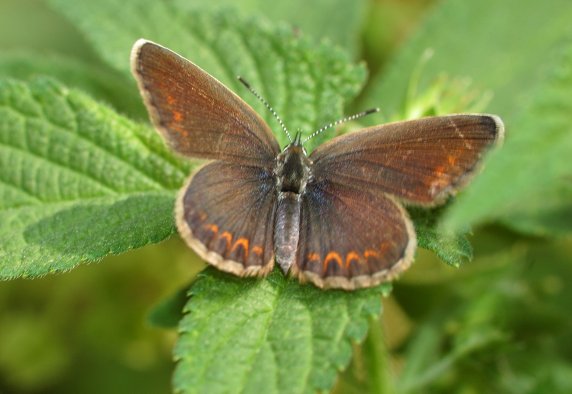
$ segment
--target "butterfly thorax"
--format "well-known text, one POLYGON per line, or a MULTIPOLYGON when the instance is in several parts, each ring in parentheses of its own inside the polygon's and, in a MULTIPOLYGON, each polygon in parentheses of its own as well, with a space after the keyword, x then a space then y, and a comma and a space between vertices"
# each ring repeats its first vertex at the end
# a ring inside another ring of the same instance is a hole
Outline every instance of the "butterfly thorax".
POLYGON ((297 194, 302 194, 311 175, 311 161, 307 156, 302 146, 294 142, 284 149, 282 153, 278 155, 274 172, 275 173, 277 190, 279 192, 291 192, 297 194))

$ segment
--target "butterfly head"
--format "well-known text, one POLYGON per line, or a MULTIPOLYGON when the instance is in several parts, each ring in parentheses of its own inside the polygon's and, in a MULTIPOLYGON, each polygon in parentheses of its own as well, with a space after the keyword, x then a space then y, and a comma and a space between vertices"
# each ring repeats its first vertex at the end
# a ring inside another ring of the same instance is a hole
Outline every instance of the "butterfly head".
POLYGON ((299 129, 295 135, 293 140, 284 148, 283 152, 290 151, 291 153, 295 153, 300 155, 307 156, 307 152, 305 148, 304 147, 304 143, 302 139, 302 133, 299 129))

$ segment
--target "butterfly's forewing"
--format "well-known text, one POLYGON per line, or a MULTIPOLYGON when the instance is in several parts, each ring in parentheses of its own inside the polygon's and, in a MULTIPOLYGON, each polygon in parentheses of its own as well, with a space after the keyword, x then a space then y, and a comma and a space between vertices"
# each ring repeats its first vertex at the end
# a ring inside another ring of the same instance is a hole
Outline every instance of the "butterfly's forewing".
POLYGON ((196 172, 182 190, 177 201, 176 215, 179 232, 185 241, 204 259, 218 268, 241 276, 264 275, 273 267, 273 230, 276 198, 272 171, 261 167, 240 165, 216 161, 206 165, 196 172))
POLYGON ((273 161, 279 151, 278 143, 265 123, 246 103, 214 78, 194 64, 160 45, 144 40, 140 40, 133 46, 131 64, 133 73, 137 80, 153 123, 170 146, 177 152, 186 156, 210 159, 218 159, 251 165, 264 165, 273 161))
POLYGON ((310 157, 314 163, 314 176, 319 179, 327 179, 333 182, 351 185, 366 190, 385 192, 409 203, 431 205, 442 202, 467 181, 474 172, 485 152, 503 136, 503 123, 498 117, 489 115, 467 115, 463 114, 428 118, 386 124, 347 134, 318 147, 310 157))
POLYGON ((390 197, 382 193, 375 193, 322 179, 312 181, 307 185, 306 192, 302 199, 300 236, 296 262, 291 268, 292 274, 303 280, 308 280, 322 288, 342 288, 348 290, 372 286, 391 279, 408 267, 412 260, 416 244, 416 240, 412 224, 403 208, 390 197))

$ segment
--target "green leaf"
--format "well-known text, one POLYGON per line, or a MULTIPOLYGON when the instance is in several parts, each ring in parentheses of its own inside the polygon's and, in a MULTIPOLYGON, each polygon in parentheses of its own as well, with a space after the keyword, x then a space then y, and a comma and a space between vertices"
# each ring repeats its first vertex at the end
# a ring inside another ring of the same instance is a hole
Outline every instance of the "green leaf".
POLYGON ((422 387, 426 386, 452 369, 455 363, 464 358, 468 358, 474 353, 485 350, 501 343, 505 338, 501 332, 489 327, 483 328, 478 332, 472 332, 470 337, 464 338, 452 349, 445 355, 440 358, 437 357, 440 343, 436 342, 442 334, 437 327, 425 326, 415 339, 408 354, 408 359, 415 359, 416 362, 428 362, 420 357, 430 358, 432 360, 424 366, 424 370, 406 369, 403 373, 402 380, 399 381, 398 388, 398 392, 403 393, 418 393, 422 387))
POLYGON ((388 67, 387 72, 374 82, 364 101, 370 105, 380 105, 389 113, 398 112, 406 97, 409 81, 425 50, 431 48, 435 55, 425 66, 419 86, 420 91, 427 89, 439 75, 445 74, 452 78, 469 78, 477 90, 494 92, 487 111, 501 115, 506 125, 507 135, 504 149, 492 155, 488 161, 485 170, 456 202, 445 220, 447 229, 456 230, 482 221, 510 217, 511 213, 524 212, 527 202, 540 197, 568 167, 571 152, 570 111, 570 35, 570 21, 572 17, 572 3, 566 0, 550 0, 542 2, 516 0, 467 2, 462 0, 448 0, 441 3, 388 67))
POLYGON ((544 193, 526 204, 526 208, 514 213, 502 220, 505 225, 519 232, 540 236, 563 236, 572 234, 572 178, 564 177, 558 181, 544 193))
POLYGON ((397 295, 408 317, 416 319, 416 328, 411 339, 399 351, 398 360, 408 360, 397 379, 396 393, 492 392, 497 393, 568 393, 572 383, 569 364, 572 350, 567 344, 572 340, 572 318, 568 312, 572 299, 572 288, 566 285, 572 277, 570 258, 572 243, 566 239, 552 241, 510 237, 510 241, 500 233, 488 228, 474 236, 481 245, 491 246, 491 236, 499 244, 485 255, 478 256, 467 268, 472 272, 456 280, 401 288, 397 295), (423 305, 417 301, 422 297, 423 305))
POLYGON ((147 115, 139 95, 132 85, 132 80, 101 64, 93 65, 65 56, 53 54, 45 54, 39 55, 35 53, 19 52, 1 52, 0 57, 0 76, 24 80, 29 80, 34 77, 41 76, 48 76, 57 79, 68 87, 79 88, 94 98, 109 103, 120 112, 126 113, 133 117, 147 119, 147 115))
POLYGON ((404 102, 410 78, 426 50, 432 48, 433 56, 424 68, 419 85, 419 91, 424 91, 436 78, 444 73, 452 77, 470 78, 476 87, 483 91, 491 90, 494 94, 488 109, 506 118, 520 111, 522 103, 534 90, 553 66, 550 61, 561 44, 563 32, 569 31, 572 14, 572 3, 566 0, 549 0, 542 2, 517 0, 468 2, 461 0, 445 0, 440 3, 387 67, 387 71, 373 81, 364 101, 381 107, 388 113, 398 112, 404 102))
POLYGON ((163 240, 174 232, 172 209, 175 191, 187 175, 188 166, 173 158, 166 150, 154 130, 133 123, 117 115, 110 109, 73 90, 68 90, 52 80, 37 79, 29 83, 6 80, 0 82, 0 278, 7 279, 22 276, 33 277, 53 272, 67 271, 83 261, 96 261, 109 254, 121 253, 127 250, 163 240))
POLYGON ((415 227, 418 239, 418 245, 423 248, 433 251, 439 258, 451 266, 458 267, 465 263, 473 259, 473 252, 472 247, 465 234, 460 232, 454 233, 450 233, 437 228, 437 223, 444 208, 442 207, 430 210, 418 208, 409 208, 408 210, 414 222, 415 227))
POLYGON ((176 348, 177 366, 174 381, 176 391, 187 393, 203 392, 214 393, 276 393, 280 392, 299 393, 330 390, 335 381, 337 372, 347 365, 351 356, 351 343, 363 340, 368 329, 368 318, 379 315, 381 307, 380 296, 390 290, 390 284, 356 292, 324 291, 289 280, 277 269, 265 280, 239 278, 208 268, 191 288, 190 300, 186 308, 187 314, 180 324, 180 338, 176 348))
POLYGON ((154 326, 162 328, 176 328, 182 317, 184 308, 187 302, 187 294, 189 290, 189 285, 188 285, 181 288, 161 301, 156 305, 152 309, 149 313, 147 318, 148 322, 154 326))
POLYGON ((497 347, 509 338, 501 328, 507 302, 511 292, 497 282, 513 282, 506 278, 506 271, 518 266, 518 262, 524 257, 526 251, 521 248, 508 248, 504 250, 487 257, 481 257, 472 262, 471 267, 478 267, 472 274, 460 280, 436 283, 431 287, 418 290, 433 294, 440 291, 445 293, 436 296, 434 300, 427 300, 427 304, 415 333, 406 346, 405 356, 408 361, 397 380, 397 392, 402 393, 432 392, 431 385, 451 374, 462 360, 472 360, 476 353, 498 351, 497 347))
POLYGON ((367 2, 363 0, 352 1, 340 0, 314 0, 310 8, 305 0, 294 0, 279 2, 271 2, 263 0, 243 0, 239 2, 231 0, 217 0, 206 2, 191 2, 184 0, 175 0, 176 4, 184 8, 205 9, 221 9, 228 8, 235 9, 243 15, 263 15, 273 22, 285 21, 296 28, 301 30, 301 34, 307 34, 317 41, 326 38, 338 45, 345 47, 348 51, 355 53, 358 48, 358 41, 361 30, 362 22, 366 9, 367 2), (324 23, 325 14, 328 22, 324 23))
MULTIPOLYGON (((514 130, 503 149, 492 154, 487 164, 489 169, 475 180, 473 188, 468 189, 446 215, 444 226, 454 229, 479 220, 499 218, 508 223, 514 214, 516 220, 531 215, 543 222, 543 227, 555 226, 554 232, 559 232, 562 227, 562 221, 567 222, 563 225, 570 228, 572 204, 571 200, 565 198, 570 196, 570 192, 562 189, 564 184, 571 182, 568 177, 572 174, 570 162, 572 154, 572 70, 569 66, 572 62, 572 36, 558 60, 553 63, 553 72, 535 92, 532 100, 520 116, 516 117, 509 131, 514 130), (550 207, 544 208, 555 195, 563 203, 562 212, 566 215, 559 220, 550 219, 550 207), (544 220, 537 215, 543 211, 547 216, 544 220)), ((522 226, 523 231, 528 226, 522 226)))
MULTIPOLYGON (((93 44, 95 49, 107 63, 124 73, 129 74, 129 63, 125 60, 135 40, 142 37, 156 42, 178 52, 206 70, 247 101, 268 122, 283 146, 287 140, 278 123, 259 101, 237 81, 236 76, 241 74, 270 103, 285 122, 288 128, 294 131, 298 129, 307 134, 342 116, 344 103, 354 98, 365 79, 365 68, 352 65, 344 52, 326 44, 316 45, 285 28, 272 28, 254 18, 242 19, 232 13, 210 13, 185 10, 170 3, 151 0, 126 0, 119 3, 114 0, 104 0, 96 2, 82 2, 66 0, 51 0, 52 4, 80 28, 93 44)), ((311 149, 328 137, 322 135, 307 147, 311 149)))

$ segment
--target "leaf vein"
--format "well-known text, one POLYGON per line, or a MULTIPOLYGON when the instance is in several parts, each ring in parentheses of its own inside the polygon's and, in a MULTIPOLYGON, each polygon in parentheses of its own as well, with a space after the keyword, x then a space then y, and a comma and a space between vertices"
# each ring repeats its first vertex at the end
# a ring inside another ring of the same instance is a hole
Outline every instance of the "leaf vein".
MULTIPOLYGON (((82 134, 79 133, 78 120, 79 114, 71 108, 70 109, 68 101, 68 107, 75 117, 75 131, 68 129, 63 126, 56 123, 47 116, 44 111, 43 103, 32 95, 35 101, 38 103, 43 116, 36 116, 19 111, 15 107, 0 104, 0 108, 3 107, 23 117, 26 121, 30 119, 35 119, 42 120, 46 122, 55 129, 63 132, 82 141, 87 142, 90 146, 94 147, 106 155, 134 170, 155 185, 164 188, 164 185, 161 184, 133 164, 128 161, 124 158, 119 156, 100 145, 95 141, 82 134)), ((55 163, 57 162, 53 161, 51 162, 55 163)))
POLYGON ((23 148, 8 144, 5 142, 0 142, 0 146, 17 151, 21 154, 28 155, 33 157, 37 160, 44 161, 50 164, 72 173, 80 175, 84 177, 88 178, 99 186, 114 194, 118 194, 118 192, 107 185, 97 178, 88 173, 79 170, 72 167, 69 167, 55 161, 48 157, 41 156, 41 155, 29 150, 23 149, 23 148))

